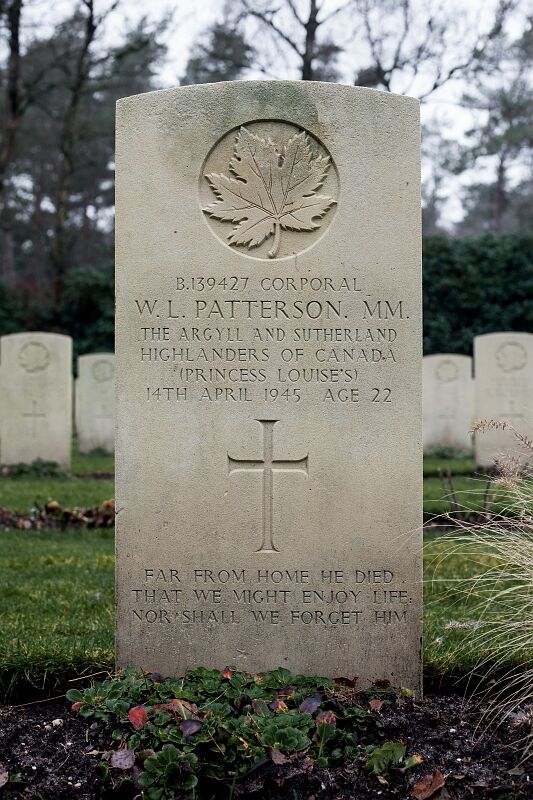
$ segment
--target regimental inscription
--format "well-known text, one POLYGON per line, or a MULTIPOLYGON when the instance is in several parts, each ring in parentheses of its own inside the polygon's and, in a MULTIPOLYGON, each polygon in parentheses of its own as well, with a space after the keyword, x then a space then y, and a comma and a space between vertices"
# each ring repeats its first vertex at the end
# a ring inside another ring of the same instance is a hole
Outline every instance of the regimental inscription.
POLYGON ((47 368, 50 362, 50 353, 47 347, 43 344, 39 342, 27 342, 21 349, 18 356, 18 361, 20 365, 26 372, 31 373, 42 371, 47 368))
POLYGON ((93 364, 91 369, 94 379, 99 383, 110 381, 114 376, 114 365, 110 361, 100 360, 93 364))
POLYGON ((496 362, 499 368, 505 372, 512 372, 520 370, 527 364, 527 352, 523 345, 517 342, 507 342, 499 346, 496 352, 496 362))
POLYGON ((273 473, 278 472, 298 472, 308 476, 308 455, 299 459, 274 459, 274 425, 280 420, 257 420, 263 428, 263 460, 243 459, 232 458, 228 453, 228 471, 230 475, 237 472, 262 472, 262 540, 257 552, 264 552, 269 553, 280 552, 274 543, 273 534, 273 473))
POLYGON ((436 376, 439 381, 443 383, 447 383, 455 381, 458 376, 458 366, 450 360, 445 360, 438 363, 436 370, 436 376))
MULTIPOLYGON (((229 245, 238 248, 256 249, 268 239, 270 245, 265 255, 271 259, 279 257, 282 238, 286 232, 315 232, 321 227, 322 221, 336 203, 336 198, 323 190, 331 165, 331 157, 307 132, 290 126, 295 131, 289 134, 284 130, 287 126, 282 123, 276 126, 273 139, 268 130, 255 133, 247 126, 242 126, 234 138, 234 147, 226 172, 209 171, 204 174, 216 199, 202 209, 209 218, 235 224, 225 239, 229 245)), ((222 153, 216 163, 223 164, 222 153)), ((297 244, 297 252, 303 248, 297 244)), ((304 242, 304 249, 310 242, 304 242)))

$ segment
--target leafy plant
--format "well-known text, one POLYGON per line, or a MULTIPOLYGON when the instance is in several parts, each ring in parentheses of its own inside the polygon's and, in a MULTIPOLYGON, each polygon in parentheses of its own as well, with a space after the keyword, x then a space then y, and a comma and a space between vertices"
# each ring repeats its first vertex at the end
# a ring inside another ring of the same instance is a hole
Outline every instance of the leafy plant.
MULTIPOLYGON (((382 737, 382 724, 377 711, 386 703, 406 702, 405 694, 384 683, 362 690, 326 679, 294 675, 282 668, 255 676, 229 668, 222 671, 198 668, 177 679, 128 670, 82 691, 74 689, 67 693, 73 712, 104 724, 108 732, 110 751, 123 754, 118 760, 111 757, 110 768, 125 771, 133 761, 141 771, 138 780, 144 800, 171 800, 178 792, 189 797, 200 780, 234 781, 269 760, 278 765, 303 754, 318 767, 325 767, 347 756, 367 764, 370 757, 362 741, 370 735, 382 737)), ((396 748, 373 756, 377 771, 396 759, 396 748)))
POLYGON ((144 764, 144 771, 139 777, 139 783, 143 789, 143 797, 149 800, 173 800, 176 796, 176 785, 183 791, 194 789, 198 782, 197 776, 193 773, 193 769, 197 764, 197 757, 192 753, 181 752, 172 744, 165 744, 159 753, 145 759, 144 764))
POLYGON ((388 771, 391 766, 398 765, 403 761, 406 753, 406 746, 400 742, 389 741, 384 743, 381 747, 370 749, 366 758, 365 769, 377 775, 380 775, 388 771))
POLYGON ((41 478, 60 478, 65 476, 65 472, 61 468, 56 462, 39 459, 35 459, 31 464, 21 462, 7 465, 0 465, 0 475, 12 478, 24 478, 28 477, 41 478))

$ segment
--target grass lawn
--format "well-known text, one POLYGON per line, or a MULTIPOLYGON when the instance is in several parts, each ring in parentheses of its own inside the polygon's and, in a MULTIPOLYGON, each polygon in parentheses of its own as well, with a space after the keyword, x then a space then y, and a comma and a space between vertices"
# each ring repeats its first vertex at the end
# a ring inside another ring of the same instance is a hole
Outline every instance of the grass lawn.
POLYGON ((114 588, 114 535, 110 530, 69 530, 65 533, 47 529, 42 531, 5 530, 0 532, 0 614, 2 621, 0 640, 0 696, 9 691, 9 686, 26 678, 37 684, 48 681, 52 685, 81 672, 89 667, 96 670, 113 664, 114 588))
POLYGON ((114 481, 77 478, 0 478, 0 506, 22 513, 28 512, 35 505, 42 507, 49 501, 55 500, 64 506, 91 507, 100 505, 103 501, 114 498, 114 481))
POLYGON ((95 451, 89 454, 83 455, 80 454, 74 442, 71 463, 71 472, 75 475, 86 475, 92 473, 101 473, 114 474, 114 455, 99 451, 95 451))
MULTIPOLYGON (((484 496, 487 486, 487 478, 481 476, 461 477, 452 477, 453 489, 456 501, 464 511, 478 511, 483 508, 484 496)), ((437 477, 425 477, 423 484, 424 515, 441 515, 450 511, 450 489, 437 477)), ((494 502, 493 510, 501 512, 505 508, 507 503, 505 494, 500 490, 490 489, 490 496, 494 502)))
MULTIPOLYGON (((22 513, 28 512, 35 504, 42 506, 53 499, 65 506, 92 507, 114 497, 114 484, 112 478, 94 478, 95 473, 111 476, 114 472, 114 456, 97 452, 86 455, 80 455, 74 442, 72 460, 71 476, 58 478, 26 477, 0 478, 0 506, 22 513)), ((449 491, 438 477, 439 473, 451 472, 458 501, 468 510, 479 510, 482 506, 486 481, 482 476, 475 476, 473 460, 468 458, 449 459, 432 457, 424 459, 424 513, 431 516, 443 514, 451 509, 447 495, 449 491)))
MULTIPOLYGON (((25 679, 37 683, 59 684, 83 671, 113 667, 113 642, 114 544, 112 531, 76 530, 66 532, 0 530, 0 618, 2 622, 0 638, 0 696, 25 679)), ((471 621, 473 610, 464 596, 453 592, 453 581, 472 573, 476 567, 452 549, 450 542, 437 537, 426 544, 425 663, 427 674, 462 674, 474 666, 482 654, 470 651, 461 645, 472 632, 467 628, 446 627, 449 623, 471 621)), ((85 457, 73 452, 72 477, 54 478, 23 477, 17 478, 0 478, 0 506, 27 513, 36 503, 42 506, 51 499, 64 506, 90 507, 114 496, 114 480, 89 477, 92 473, 113 473, 113 456, 95 453, 85 457)), ((487 481, 473 475, 473 463, 468 459, 449 460, 432 458, 424 462, 424 510, 427 515, 443 514, 450 509, 446 491, 437 475, 439 469, 454 472, 454 486, 458 501, 468 509, 480 509, 487 481)), ((524 662, 529 654, 509 653, 509 664, 524 662)))
POLYGON ((438 477, 441 472, 445 474, 449 472, 456 476, 465 475, 475 475, 475 463, 473 458, 450 458, 424 457, 424 462, 423 467, 424 477, 438 477))
MULTIPOLYGON (((93 672, 113 665, 114 563, 112 531, 69 530, 64 533, 48 529, 39 532, 7 530, 0 531, 0 616, 2 623, 0 642, 0 699, 18 684, 30 681, 37 685, 45 683, 51 688, 85 671, 93 672)), ((453 581, 472 575, 475 567, 458 552, 450 554, 454 544, 448 540, 434 539, 427 543, 425 557, 425 668, 428 675, 462 675, 489 653, 472 650, 463 645, 472 632, 467 628, 447 628, 450 622, 472 622, 474 610, 465 597, 453 593, 453 581)), ((508 666, 525 662, 533 652, 509 652, 508 666)))

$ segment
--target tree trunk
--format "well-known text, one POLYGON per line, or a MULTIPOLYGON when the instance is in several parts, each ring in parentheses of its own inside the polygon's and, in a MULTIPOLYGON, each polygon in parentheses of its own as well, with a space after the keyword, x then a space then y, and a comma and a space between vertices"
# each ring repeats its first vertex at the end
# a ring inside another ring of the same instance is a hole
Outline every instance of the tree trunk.
POLYGON ((502 227, 502 220, 505 202, 506 165, 506 154, 502 153, 499 158, 497 171, 497 175, 495 191, 494 214, 493 219, 493 229, 498 232, 500 232, 502 227))
POLYGON ((313 65, 313 61, 316 49, 316 42, 317 30, 319 26, 317 19, 318 13, 318 9, 316 0, 310 0, 309 16, 305 26, 305 46, 302 61, 302 69, 301 74, 302 80, 313 80, 314 76, 313 65))
POLYGON ((12 261, 12 240, 6 206, 7 176, 15 148, 16 136, 21 116, 20 87, 20 25, 23 0, 11 0, 6 11, 7 25, 9 33, 9 51, 6 80, 5 103, 5 119, 4 128, 0 142, 0 235, 2 239, 0 258, 0 274, 11 276, 14 267, 12 261))
POLYGON ((90 71, 89 58, 89 51, 95 35, 96 29, 93 0, 84 0, 88 13, 85 25, 85 35, 75 63, 74 77, 70 90, 70 96, 64 117, 59 146, 61 157, 55 201, 55 215, 54 236, 51 248, 51 258, 54 271, 53 286, 56 305, 61 299, 68 265, 69 252, 67 223, 68 219, 68 205, 75 166, 76 125, 82 96, 90 71))

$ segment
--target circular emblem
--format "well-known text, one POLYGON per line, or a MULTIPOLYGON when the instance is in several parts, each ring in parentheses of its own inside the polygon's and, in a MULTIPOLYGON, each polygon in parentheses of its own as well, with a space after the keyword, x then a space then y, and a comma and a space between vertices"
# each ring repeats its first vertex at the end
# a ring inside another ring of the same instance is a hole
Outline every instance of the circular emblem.
POLYGON ((92 365, 91 371, 94 378, 98 383, 106 382, 112 379, 114 375, 114 366, 111 361, 99 360, 92 365))
POLYGON ((19 364, 26 372, 33 373, 46 369, 50 362, 50 354, 48 348, 43 344, 39 342, 34 342, 30 341, 23 345, 19 352, 18 359, 19 364))
POLYGON ((240 253, 262 259, 274 259, 295 255, 310 247, 322 236, 334 217, 339 190, 338 175, 329 152, 315 136, 291 123, 277 120, 251 122, 229 132, 218 141, 205 160, 200 178, 200 202, 205 217, 216 236, 228 246, 240 253))
POLYGON ((528 358, 526 349, 522 344, 510 341, 499 346, 496 352, 496 360, 498 367, 505 372, 509 372, 521 370, 527 363, 528 358))
POLYGON ((451 382, 457 379, 458 375, 458 367, 452 360, 443 360, 436 366, 436 376, 439 381, 443 383, 451 382))

